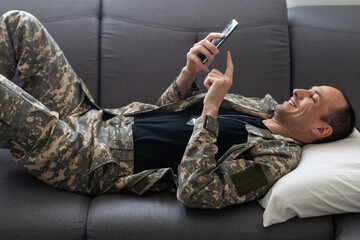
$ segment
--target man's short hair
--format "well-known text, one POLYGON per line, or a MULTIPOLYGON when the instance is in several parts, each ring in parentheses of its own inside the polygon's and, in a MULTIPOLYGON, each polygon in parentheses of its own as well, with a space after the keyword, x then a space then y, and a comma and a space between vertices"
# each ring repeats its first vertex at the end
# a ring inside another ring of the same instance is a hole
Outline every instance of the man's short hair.
POLYGON ((330 142, 338 140, 345 138, 351 134, 355 126, 356 122, 356 117, 355 112, 347 96, 341 91, 347 103, 347 106, 341 108, 333 109, 327 114, 321 117, 322 120, 330 125, 333 129, 333 133, 327 137, 323 138, 318 141, 315 142, 317 143, 321 143, 330 142))

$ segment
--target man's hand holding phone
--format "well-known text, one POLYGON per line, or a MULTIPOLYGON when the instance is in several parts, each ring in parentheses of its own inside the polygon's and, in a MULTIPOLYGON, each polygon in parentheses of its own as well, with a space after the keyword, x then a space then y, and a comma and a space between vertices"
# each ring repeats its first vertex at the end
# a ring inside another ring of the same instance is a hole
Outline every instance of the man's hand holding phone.
POLYGON ((190 50, 187 55, 187 63, 186 67, 187 67, 189 71, 197 75, 201 70, 207 73, 209 72, 209 71, 208 67, 214 59, 215 57, 219 52, 218 48, 212 42, 219 38, 224 38, 225 36, 224 34, 218 33, 210 33, 207 37, 194 45, 190 50), (208 60, 209 61, 204 64, 201 56, 205 56, 208 60))
POLYGON ((187 54, 187 64, 182 70, 179 76, 176 81, 177 86, 181 89, 186 90, 190 88, 193 82, 200 71, 209 72, 208 67, 214 59, 214 58, 219 52, 218 48, 219 48, 238 26, 238 23, 234 18, 225 28, 221 33, 211 33, 204 39, 194 45, 187 54))
POLYGON ((195 44, 189 51, 186 56, 187 60, 186 66, 182 70, 176 82, 178 87, 185 90, 190 88, 192 83, 197 75, 202 71, 208 73, 209 71, 208 67, 212 62, 219 51, 216 47, 212 42, 216 39, 225 37, 225 35, 220 33, 210 33, 206 38, 202 40, 195 44), (208 61, 204 64, 200 57, 202 55, 207 57, 208 61))

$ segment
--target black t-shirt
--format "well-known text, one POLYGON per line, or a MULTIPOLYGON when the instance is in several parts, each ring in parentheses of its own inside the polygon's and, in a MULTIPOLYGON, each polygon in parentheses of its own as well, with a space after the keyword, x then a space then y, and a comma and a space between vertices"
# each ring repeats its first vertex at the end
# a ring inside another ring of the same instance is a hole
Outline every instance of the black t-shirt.
MULTIPOLYGON (((202 108, 191 108, 180 112, 148 114, 138 116, 134 118, 133 132, 134 146, 134 172, 136 173, 148 169, 171 167, 177 172, 177 167, 180 163, 188 142, 193 130, 194 123, 193 119, 201 116, 202 108)), ((222 108, 220 108, 218 117, 219 129, 219 134, 217 142, 218 152, 216 155, 216 159, 220 158, 232 145, 246 142, 248 134, 245 127, 245 123, 251 124, 257 127, 267 129, 260 118, 248 116, 236 111, 222 108)))

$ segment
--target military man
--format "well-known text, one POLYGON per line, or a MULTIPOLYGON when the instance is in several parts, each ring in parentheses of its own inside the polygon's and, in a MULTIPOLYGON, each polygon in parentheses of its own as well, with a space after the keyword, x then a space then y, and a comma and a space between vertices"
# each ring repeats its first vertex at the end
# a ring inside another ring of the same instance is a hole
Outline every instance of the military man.
POLYGON ((302 144, 326 140, 331 141, 347 136, 353 128, 355 119, 352 108, 346 97, 337 89, 326 86, 316 86, 308 90, 296 89, 289 101, 279 104, 267 94, 263 99, 246 98, 238 94, 227 94, 233 79, 233 65, 230 53, 227 53, 227 70, 223 73, 215 69, 210 72, 208 67, 219 52, 210 41, 224 35, 212 33, 192 47, 187 55, 187 63, 177 78, 154 105, 135 102, 117 109, 103 109, 97 106, 83 82, 75 73, 58 46, 38 20, 27 12, 11 11, 0 17, 0 147, 10 149, 14 159, 29 170, 34 176, 53 187, 79 193, 94 195, 121 192, 133 192, 140 195, 149 190, 177 190, 177 199, 188 207, 219 208, 252 200, 262 197, 277 180, 295 168, 299 162, 302 144), (153 127, 169 128, 167 118, 185 120, 186 124, 178 124, 174 127, 179 133, 188 132, 178 139, 177 135, 159 136, 153 127), (200 70, 208 73, 204 83, 208 91, 204 94, 197 94, 198 89, 194 81, 200 70), (21 88, 9 81, 18 69, 21 88), (198 54, 204 54, 209 61, 203 65, 198 54), (345 125, 339 127, 339 119, 332 119, 332 115, 340 116, 345 125), (167 143, 174 152, 167 150, 161 143, 167 143), (148 149, 159 149, 155 154, 148 149))

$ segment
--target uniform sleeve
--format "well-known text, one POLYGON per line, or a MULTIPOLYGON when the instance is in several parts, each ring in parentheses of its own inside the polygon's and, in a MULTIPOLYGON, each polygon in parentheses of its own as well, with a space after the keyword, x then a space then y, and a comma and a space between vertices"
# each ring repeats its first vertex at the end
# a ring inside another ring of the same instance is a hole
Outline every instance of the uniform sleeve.
POLYGON ((177 197, 180 202, 187 206, 197 208, 220 208, 257 199, 263 196, 278 179, 295 168, 300 157, 300 147, 297 145, 278 140, 270 141, 265 141, 249 148, 244 151, 244 145, 239 148, 239 152, 235 149, 224 161, 218 162, 214 159, 217 152, 216 142, 218 133, 218 124, 216 120, 209 116, 202 116, 197 121, 194 127, 194 130, 184 154, 182 161, 178 168, 178 184, 177 197))
POLYGON ((161 96, 157 101, 156 104, 158 106, 162 106, 170 103, 179 101, 188 97, 195 95, 199 90, 199 89, 195 81, 193 83, 190 89, 186 90, 183 90, 179 88, 176 84, 176 78, 172 83, 161 96))

